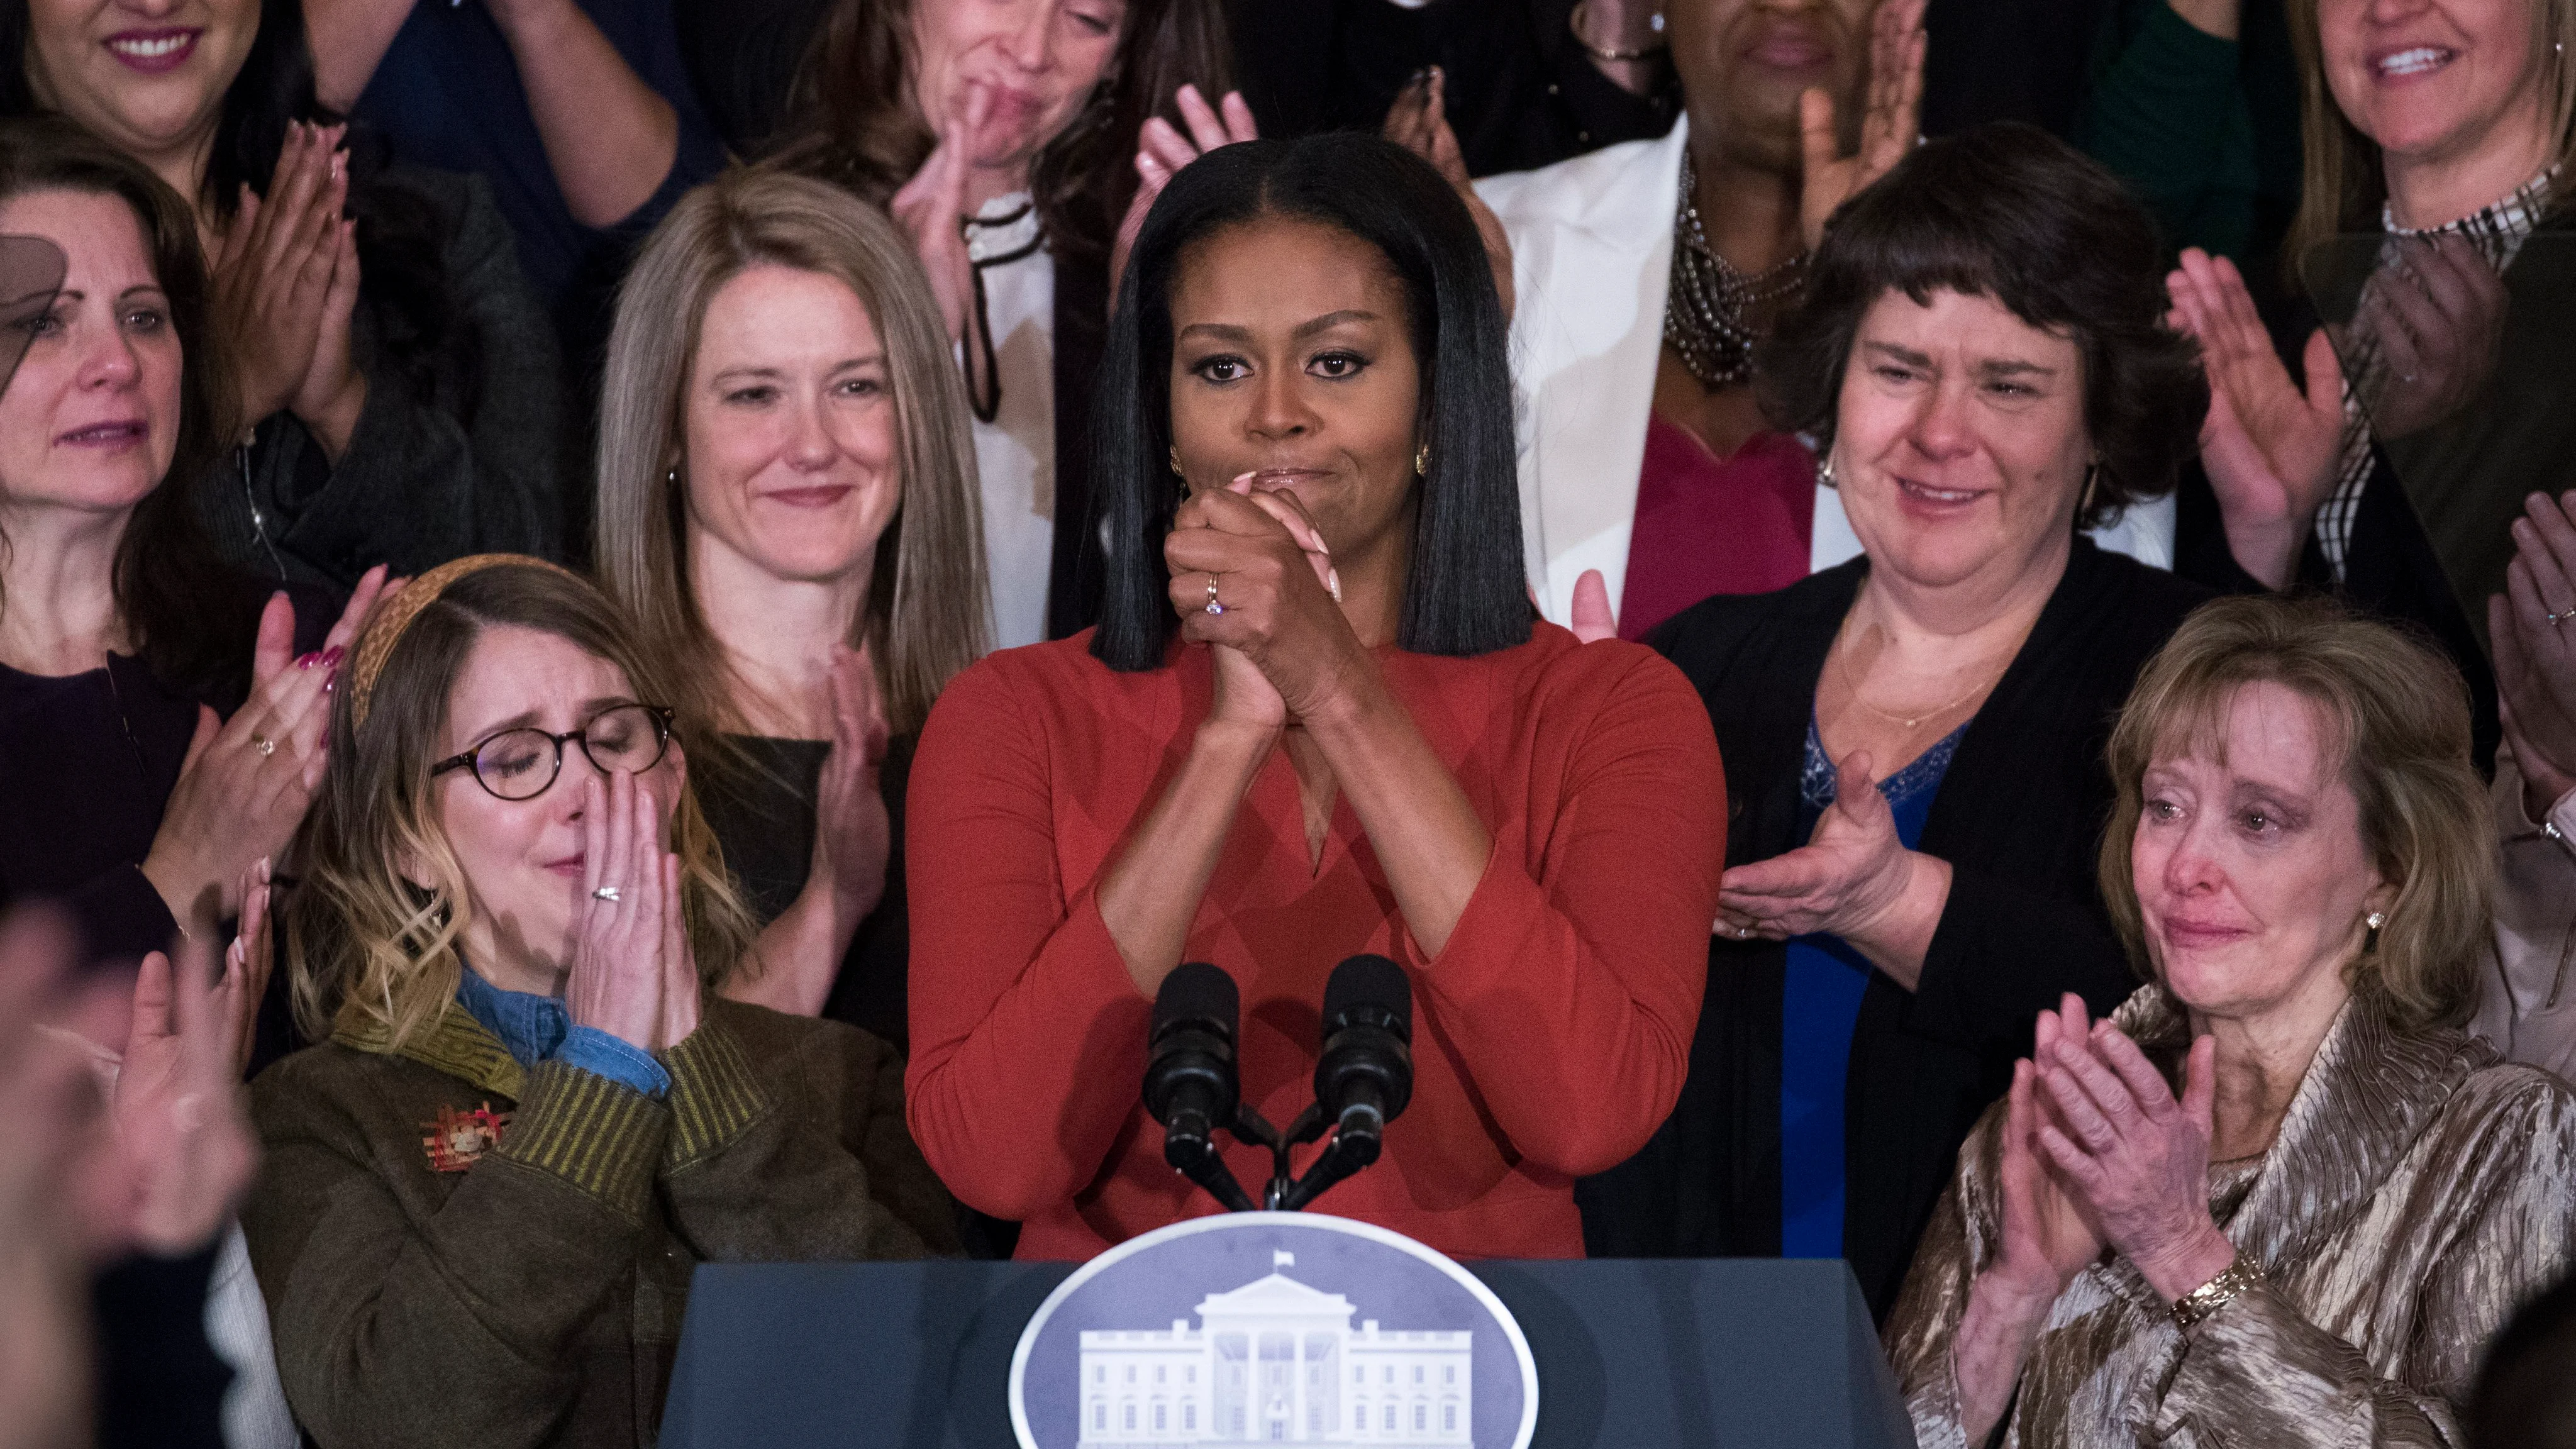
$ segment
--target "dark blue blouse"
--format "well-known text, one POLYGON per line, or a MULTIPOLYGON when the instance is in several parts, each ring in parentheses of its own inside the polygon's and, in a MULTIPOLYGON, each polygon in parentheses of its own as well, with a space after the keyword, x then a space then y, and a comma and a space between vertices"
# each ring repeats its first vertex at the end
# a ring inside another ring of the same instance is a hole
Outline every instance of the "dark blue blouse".
MULTIPOLYGON (((1853 1029, 1873 966, 1838 935, 1816 934, 1792 938, 1787 946, 1784 988, 1780 1117, 1783 1257, 1841 1258, 1845 1193, 1845 1091, 1853 1029)), ((1880 784, 1904 847, 1915 848, 1942 779, 1968 726, 1963 724, 1880 784)), ((1800 837, 1806 837, 1836 797, 1836 773, 1811 717, 1803 754, 1800 837)))

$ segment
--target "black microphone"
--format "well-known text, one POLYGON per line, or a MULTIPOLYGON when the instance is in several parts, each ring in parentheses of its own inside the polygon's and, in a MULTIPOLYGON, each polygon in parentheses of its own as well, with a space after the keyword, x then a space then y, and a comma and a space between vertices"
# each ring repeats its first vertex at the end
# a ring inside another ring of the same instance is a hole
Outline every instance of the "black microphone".
POLYGON ((1166 977, 1158 991, 1152 1015, 1143 1097, 1150 1114, 1166 1128, 1165 1161, 1204 1187, 1231 1211, 1250 1211, 1254 1207, 1224 1163, 1213 1139, 1215 1131, 1231 1128, 1237 1116, 1240 1083, 1234 1054, 1240 997, 1231 975, 1210 963, 1183 963, 1166 977))
POLYGON ((1333 1142, 1278 1205, 1285 1210, 1298 1210, 1337 1182, 1374 1162, 1382 1152, 1384 1128, 1409 1105, 1414 1073, 1410 1054, 1411 996, 1409 983, 1400 966, 1382 955, 1364 954, 1345 959, 1329 977, 1324 1000, 1323 1049, 1314 1076, 1317 1111, 1336 1128, 1333 1142))

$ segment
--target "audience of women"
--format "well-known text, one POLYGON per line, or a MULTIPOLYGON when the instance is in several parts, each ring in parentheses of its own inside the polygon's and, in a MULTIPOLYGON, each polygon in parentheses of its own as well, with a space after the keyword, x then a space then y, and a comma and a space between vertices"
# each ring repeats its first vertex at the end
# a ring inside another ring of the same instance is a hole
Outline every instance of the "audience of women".
POLYGON ((369 622, 332 706, 332 768, 302 838, 304 881, 279 910, 284 959, 307 1031, 324 1040, 259 1077, 253 1107, 267 1159, 244 1218, 289 1404, 323 1444, 375 1442, 395 1422, 418 1444, 630 1445, 650 1441, 693 1267, 698 1260, 909 1257, 953 1243, 949 1202, 904 1133, 894 1052, 855 1029, 738 1004, 711 993, 750 949, 751 928, 689 789, 686 740, 672 729, 671 683, 603 593, 555 566, 513 556, 471 556, 419 577, 369 622))
POLYGON ((91 954, 132 959, 167 946, 178 928, 209 940, 239 910, 241 882, 255 861, 282 853, 323 770, 327 692, 354 628, 384 582, 381 568, 367 573, 336 625, 319 591, 275 592, 215 555, 193 505, 193 491, 226 451, 228 367, 211 322, 212 300, 187 205, 140 163, 60 118, 0 121, 0 234, 49 242, 65 262, 60 289, 36 315, 11 318, 29 340, 0 401, 0 800, 18 827, 0 832, 0 897, 63 899, 83 925, 91 954))
MULTIPOLYGON (((2308 333, 2298 382, 2283 365, 2236 269, 2191 251, 2171 281, 2178 314, 2203 345, 2214 390, 2201 456, 2215 500, 2176 543, 2182 567, 2218 581, 2247 576, 2267 586, 2326 585, 2362 608, 2429 628, 2472 685, 2481 764, 2495 744, 2494 681, 2477 623, 2514 550, 2508 527, 2533 479, 2496 467, 2463 477, 2401 479, 2383 442, 2412 432, 2476 394, 2506 315, 2506 292, 2527 238, 2556 222, 2567 187, 2559 172, 2576 148, 2576 78, 2564 46, 2576 36, 2576 7, 2567 0, 2451 0, 2395 9, 2358 0, 2301 0, 2289 8, 2302 68, 2308 162, 2300 208, 2285 246, 2290 259, 2308 268, 2338 233, 2386 233, 2379 269, 2342 344, 2359 365, 2348 377, 2323 329, 2308 333)), ((2498 375, 2514 389, 2495 409, 2516 428, 2576 426, 2558 369, 2532 366, 2498 375)))
MULTIPOLYGON (((1624 643, 1586 644, 1531 617, 1518 564, 1504 323, 1481 240, 1463 202, 1435 169, 1387 141, 1345 134, 1222 147, 1172 178, 1137 238, 1102 380, 1109 581, 1102 625, 1084 637, 992 655, 949 684, 921 741, 908 820, 915 974, 907 1109, 926 1156, 967 1205, 1022 1223, 1021 1257, 1078 1257, 1211 1206, 1163 1157, 1137 1097, 1152 999, 1182 961, 1213 961, 1240 984, 1243 1099, 1281 1121, 1307 1102, 1317 1052, 1315 1007, 1334 963, 1365 951, 1397 960, 1412 983, 1417 1079, 1380 1162, 1337 1190, 1333 1208, 1464 1256, 1573 1256, 1582 1250, 1571 1184, 1635 1152, 1680 1092, 1715 894, 1726 789, 1704 716, 1671 666, 1624 643)), ((1268 1166, 1232 1147, 1238 1177, 1268 1166)))
POLYGON ((2038 1017, 2034 1050, 1968 1143, 1887 1335, 1922 1444, 1982 1443, 2104 1445, 2178 1439, 2285 1446, 2454 1444, 2481 1348, 2514 1309, 2568 1265, 2576 1175, 2576 1101, 2565 1083, 2464 1035, 2493 880, 2462 680, 2438 652, 2327 602, 2250 598, 2207 605, 2148 666, 2121 717, 2109 753, 2119 799, 2100 851, 2102 884, 2148 983, 2106 1021, 2073 998, 2038 1017))
MULTIPOLYGON (((1207 100, 1227 91, 1226 34, 1217 0, 833 0, 794 74, 743 79, 790 102, 775 147, 776 164, 837 183, 893 213, 910 230, 964 364, 982 494, 996 644, 1016 647, 1090 624, 1098 606, 1085 528, 1094 515, 1088 423, 1113 275, 1110 252, 1140 180, 1133 161, 1147 127, 1179 141, 1157 112, 1180 104, 1204 147, 1229 135, 1207 100)), ((1228 101, 1234 134, 1250 134, 1250 115, 1228 101)))
POLYGON ((292 0, 205 0, 187 25, 149 24, 119 8, 12 2, 0 15, 0 115, 56 110, 145 165, 188 202, 214 277, 215 310, 237 362, 216 452, 188 483, 224 557, 270 577, 350 588, 378 562, 408 574, 479 548, 554 552, 561 544, 559 375, 551 328, 516 267, 513 241, 480 183, 441 173, 380 167, 340 149, 342 133, 318 108, 299 4, 292 0))
POLYGON ((2170 488, 2206 395, 2187 342, 2164 329, 2153 226, 2101 169, 2034 128, 1998 125, 1924 145, 1843 209, 1816 254, 1806 298, 1769 342, 1767 387, 1781 424, 1817 438, 1863 556, 1770 595, 1713 598, 1665 624, 1653 640, 1693 680, 1714 720, 1736 811, 1688 1087, 1653 1149, 1585 1191, 1593 1251, 1642 1256, 1784 1254, 1848 1258, 1875 1313, 1886 1314, 1962 1139, 2027 1050, 2030 1015, 2070 991, 2107 1011, 2134 986, 2087 862, 2109 797, 2100 757, 2109 715, 2201 591, 2080 537, 2079 528, 2170 488))
POLYGON ((985 651, 984 570, 967 410, 938 310, 905 235, 883 214, 828 183, 762 170, 736 171, 686 197, 639 257, 624 290, 606 376, 596 556, 605 586, 624 606, 673 685, 682 736, 695 741, 697 787, 725 859, 764 927, 754 960, 727 988, 743 999, 806 1015, 819 1011, 904 1043, 907 946, 901 861, 902 799, 913 744, 941 686, 985 651))

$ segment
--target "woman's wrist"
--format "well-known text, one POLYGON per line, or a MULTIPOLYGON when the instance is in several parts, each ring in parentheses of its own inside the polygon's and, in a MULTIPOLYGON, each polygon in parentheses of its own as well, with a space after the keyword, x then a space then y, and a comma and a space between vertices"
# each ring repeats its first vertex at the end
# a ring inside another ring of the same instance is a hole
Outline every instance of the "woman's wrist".
POLYGON ((330 399, 307 413, 299 409, 298 417, 322 445, 331 464, 336 466, 347 451, 363 413, 367 392, 366 378, 359 369, 352 367, 343 382, 330 399))
POLYGON ((2231 555, 2242 570, 2269 589, 2279 592, 2292 584, 2313 520, 2304 518, 2226 523, 2225 532, 2231 555))
POLYGON ((2132 1255, 2132 1261, 2152 1289, 2169 1305, 2218 1277, 2236 1258, 2236 1248, 2204 1214, 2195 1227, 2170 1249, 2132 1255))

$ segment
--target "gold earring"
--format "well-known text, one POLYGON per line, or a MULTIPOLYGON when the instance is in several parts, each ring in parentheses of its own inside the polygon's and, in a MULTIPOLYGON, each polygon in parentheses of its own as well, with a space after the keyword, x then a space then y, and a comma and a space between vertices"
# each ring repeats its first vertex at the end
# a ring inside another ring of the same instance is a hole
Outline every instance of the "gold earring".
POLYGON ((2097 482, 2101 469, 2098 463, 2089 464, 2083 481, 2076 513, 2079 520, 2092 508, 2097 482))
POLYGON ((1173 445, 1169 451, 1169 463, 1170 471, 1176 476, 1185 476, 1177 450, 1177 446, 1173 445))
POLYGON ((1429 453, 1428 445, 1426 441, 1418 447, 1415 462, 1415 470, 1418 477, 1427 477, 1429 453))

